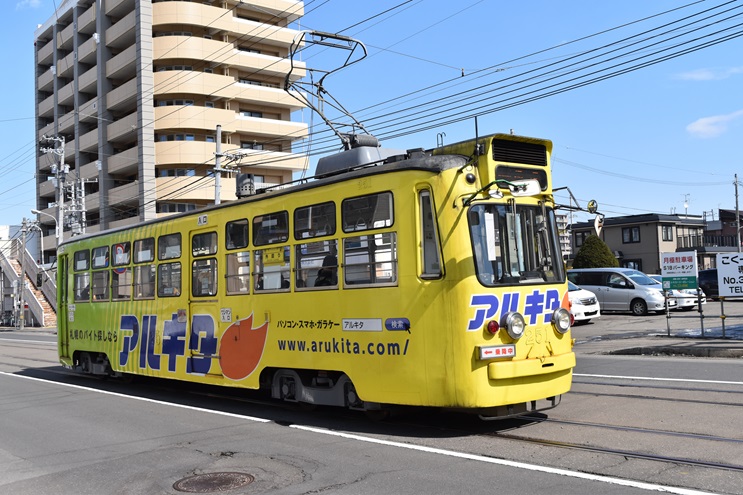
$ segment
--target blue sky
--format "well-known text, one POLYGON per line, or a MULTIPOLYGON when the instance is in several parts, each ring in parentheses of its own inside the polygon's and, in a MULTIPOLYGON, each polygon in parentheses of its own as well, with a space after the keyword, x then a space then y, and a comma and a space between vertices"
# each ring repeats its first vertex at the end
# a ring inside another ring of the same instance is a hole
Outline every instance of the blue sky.
MULTIPOLYGON (((351 36, 365 42, 370 57, 327 78, 325 88, 387 146, 397 148, 431 148, 442 138, 447 144, 474 136, 476 113, 480 135, 503 131, 553 140, 554 186, 568 188, 583 207, 589 199, 597 199, 601 213, 611 216, 656 212, 717 215, 718 208, 735 208, 734 173, 743 181, 743 160, 739 151, 743 128, 743 36, 743 1, 667 1, 525 0, 517 3, 498 0, 377 0, 371 3, 346 0, 308 0, 300 27, 351 36), (627 72, 599 81, 594 79, 623 70, 627 72), (569 83, 583 85, 565 92, 569 83)), ((12 0, 1 19, 6 77, 0 78, 5 110, 0 117, 0 174, 0 224, 19 224, 35 206, 34 163, 34 97, 33 36, 36 25, 47 20, 62 0, 12 0)), ((307 52, 304 61, 312 68, 336 62, 329 51, 307 52)), ((317 134, 314 150, 336 145, 324 131, 317 134)), ((568 204, 568 194, 565 190, 556 195, 557 203, 568 204)), ((587 220, 590 216, 578 213, 573 220, 587 220)), ((299 117, 311 122, 309 112, 299 117)))

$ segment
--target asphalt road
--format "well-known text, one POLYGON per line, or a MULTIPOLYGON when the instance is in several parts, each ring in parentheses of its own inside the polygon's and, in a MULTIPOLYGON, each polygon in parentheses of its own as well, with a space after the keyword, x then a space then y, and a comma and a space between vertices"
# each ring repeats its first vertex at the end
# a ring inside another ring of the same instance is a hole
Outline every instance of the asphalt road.
MULTIPOLYGON (((515 493, 542 492, 574 494, 630 494, 661 490, 672 493, 743 493, 743 471, 700 467, 683 460, 736 464, 743 458, 743 432, 730 428, 730 418, 739 416, 743 383, 728 378, 741 370, 739 361, 615 356, 580 356, 572 389, 557 408, 530 421, 482 422, 468 416, 432 411, 411 411, 386 423, 373 423, 361 414, 328 408, 307 411, 252 394, 206 387, 182 386, 162 380, 104 381, 71 374, 58 366, 53 335, 12 333, 0 333, 0 491, 13 494, 68 493, 178 494, 173 484, 198 474, 241 473, 255 477, 251 483, 226 492, 250 494, 369 493, 515 493), (632 456, 638 450, 650 456, 678 456, 672 462, 632 456), (606 451, 621 448, 620 454, 606 451)), ((598 330, 598 323, 580 328, 598 330)))

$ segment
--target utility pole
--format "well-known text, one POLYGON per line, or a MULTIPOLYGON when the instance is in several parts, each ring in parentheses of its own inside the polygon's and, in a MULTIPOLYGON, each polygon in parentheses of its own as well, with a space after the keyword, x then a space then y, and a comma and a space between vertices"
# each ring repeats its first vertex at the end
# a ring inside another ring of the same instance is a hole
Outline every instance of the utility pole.
POLYGON ((734 181, 735 193, 736 215, 736 237, 737 251, 741 253, 740 230, 741 230, 740 223, 739 203, 738 198, 738 184, 737 174, 734 175, 735 180, 734 181))
POLYGON ((221 168, 221 160, 222 156, 221 149, 221 125, 216 125, 216 140, 215 163, 214 171, 215 175, 215 195, 214 204, 218 206, 221 202, 221 176, 222 172, 227 170, 221 168))
POLYGON ((20 258, 21 271, 19 287, 19 300, 20 312, 18 320, 19 324, 19 330, 24 331, 25 309, 25 268, 24 264, 26 249, 27 219, 24 217, 22 221, 22 227, 21 231, 22 235, 22 243, 20 251, 20 258))
POLYGON ((55 175, 57 192, 58 221, 57 222, 58 231, 57 248, 63 240, 64 224, 64 203, 65 189, 64 185, 67 174, 69 170, 68 166, 64 162, 64 156, 65 140, 64 136, 55 137, 51 137, 44 135, 42 141, 54 143, 54 148, 47 148, 43 147, 39 150, 45 153, 53 153, 59 157, 59 165, 52 166, 52 171, 55 175))

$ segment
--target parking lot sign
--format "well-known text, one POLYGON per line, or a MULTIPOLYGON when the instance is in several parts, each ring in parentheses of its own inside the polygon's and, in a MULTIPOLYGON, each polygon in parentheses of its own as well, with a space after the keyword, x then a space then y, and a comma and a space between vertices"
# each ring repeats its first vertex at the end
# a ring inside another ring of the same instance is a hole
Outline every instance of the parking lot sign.
POLYGON ((697 289, 698 285, 697 278, 698 273, 696 251, 686 252, 661 253, 661 272, 664 289, 697 289))
POLYGON ((743 254, 739 253, 730 253, 728 254, 717 254, 717 265, 718 275, 719 295, 723 297, 743 297, 743 254))

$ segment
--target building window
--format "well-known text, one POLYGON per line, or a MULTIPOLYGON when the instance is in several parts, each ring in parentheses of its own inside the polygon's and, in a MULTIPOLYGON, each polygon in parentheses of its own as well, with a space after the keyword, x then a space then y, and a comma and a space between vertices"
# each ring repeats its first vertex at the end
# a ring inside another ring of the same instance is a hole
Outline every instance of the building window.
POLYGON ((633 260, 628 259, 626 260, 622 260, 621 265, 621 267, 626 268, 634 269, 635 270, 642 271, 642 260, 637 259, 633 260))
POLYGON ((245 110, 240 110, 240 115, 244 117, 249 117, 260 118, 264 117, 262 112, 245 110))
POLYGON ((242 149, 263 150, 263 145, 262 143, 258 143, 254 141, 250 142, 242 141, 241 143, 241 147, 242 149))
POLYGON ((640 243, 640 229, 638 225, 634 227, 628 227, 622 228, 622 242, 626 244, 629 243, 640 243))
POLYGON ((589 230, 584 232, 575 232, 575 244, 576 248, 578 248, 582 246, 585 241, 585 240, 590 234, 589 230))
POLYGON ((662 240, 665 241, 673 241, 673 226, 669 225, 663 225, 662 228, 662 240))

